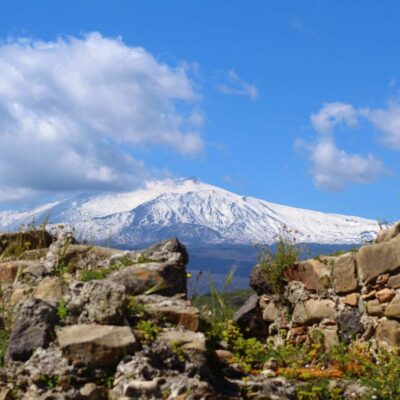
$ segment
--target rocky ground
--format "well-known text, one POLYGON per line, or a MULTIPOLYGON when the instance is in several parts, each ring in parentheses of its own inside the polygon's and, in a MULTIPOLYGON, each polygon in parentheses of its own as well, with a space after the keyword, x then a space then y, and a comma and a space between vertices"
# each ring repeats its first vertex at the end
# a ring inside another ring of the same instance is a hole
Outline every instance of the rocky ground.
POLYGON ((23 399, 53 400, 64 399, 263 399, 390 398, 397 389, 390 387, 391 392, 375 391, 361 378, 372 372, 381 349, 392 350, 400 345, 400 225, 380 234, 375 243, 364 246, 357 252, 296 262, 284 266, 283 286, 279 292, 265 274, 268 265, 260 264, 252 271, 251 284, 256 292, 235 315, 235 323, 229 320, 220 297, 214 296, 214 308, 195 308, 195 300, 187 300, 187 250, 175 239, 160 242, 142 251, 124 251, 78 243, 62 227, 52 234, 38 229, 20 233, 0 235, 1 328, 0 333, 0 400, 23 399), (358 358, 350 362, 340 351, 358 358), (354 343, 367 346, 355 352, 354 343))

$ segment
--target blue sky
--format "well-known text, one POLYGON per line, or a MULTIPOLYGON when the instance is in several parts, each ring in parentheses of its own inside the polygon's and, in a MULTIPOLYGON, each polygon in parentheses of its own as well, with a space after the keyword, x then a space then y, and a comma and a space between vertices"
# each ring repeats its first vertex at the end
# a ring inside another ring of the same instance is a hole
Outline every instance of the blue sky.
POLYGON ((398 22, 400 2, 394 1, 261 1, 208 0, 130 1, 7 1, 0 1, 0 209, 29 206, 51 198, 85 190, 122 190, 139 184, 144 179, 168 176, 194 176, 232 191, 298 207, 391 220, 399 219, 400 174, 400 26, 398 22))

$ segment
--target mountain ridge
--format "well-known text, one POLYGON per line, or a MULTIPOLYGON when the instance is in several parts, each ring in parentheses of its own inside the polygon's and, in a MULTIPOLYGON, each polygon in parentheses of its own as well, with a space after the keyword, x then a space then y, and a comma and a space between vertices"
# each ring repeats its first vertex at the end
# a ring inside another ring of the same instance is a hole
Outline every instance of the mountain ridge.
POLYGON ((31 223, 33 219, 39 224, 49 216, 49 223, 63 223, 72 226, 78 239, 95 240, 101 242, 111 241, 115 244, 123 245, 132 244, 145 244, 172 236, 177 236, 185 243, 204 243, 216 244, 221 243, 252 244, 256 242, 270 244, 276 242, 279 236, 287 232, 299 242, 329 244, 359 244, 374 239, 380 228, 376 221, 358 217, 326 213, 276 204, 248 196, 242 196, 203 182, 195 178, 181 178, 147 182, 140 188, 134 191, 115 193, 109 192, 92 195, 85 195, 46 204, 31 210, 0 212, 0 230, 16 230, 23 224, 31 223))

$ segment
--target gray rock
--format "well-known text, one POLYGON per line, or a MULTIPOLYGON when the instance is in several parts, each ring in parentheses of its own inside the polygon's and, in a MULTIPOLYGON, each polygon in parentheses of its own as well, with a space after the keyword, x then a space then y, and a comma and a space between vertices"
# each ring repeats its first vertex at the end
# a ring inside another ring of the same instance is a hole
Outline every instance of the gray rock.
POLYGON ((134 351, 137 347, 137 343, 133 334, 130 328, 126 327, 99 325, 74 325, 63 328, 57 333, 57 337, 59 345, 65 356, 72 360, 76 359, 81 361, 90 366, 99 367, 112 367, 116 365, 122 357, 134 351))
POLYGON ((376 341, 380 347, 400 347, 400 323, 396 321, 392 320, 382 320, 379 324, 376 330, 376 341))
POLYGON ((78 324, 95 324, 114 325, 122 324, 124 317, 125 295, 125 287, 109 280, 95 280, 85 283, 74 283, 70 285, 71 294, 68 303, 68 308, 72 314, 78 316, 78 324))
POLYGON ((266 321, 264 321, 262 312, 261 308, 259 304, 259 299, 257 295, 251 295, 248 299, 244 305, 234 314, 234 320, 241 328, 247 335, 262 336, 266 336, 268 333, 268 325, 266 321))
POLYGON ((183 266, 188 263, 189 259, 185 246, 179 242, 176 238, 172 238, 157 243, 153 245, 147 249, 140 252, 141 255, 146 259, 158 262, 173 264, 177 264, 183 266))
POLYGON ((54 327, 58 320, 55 308, 40 300, 36 299, 34 300, 25 300, 22 304, 17 317, 13 323, 9 340, 8 356, 11 360, 18 361, 27 361, 35 349, 39 347, 46 348, 54 337, 54 327))
POLYGON ((259 295, 265 294, 269 294, 273 293, 271 288, 268 284, 265 279, 265 274, 263 268, 264 267, 260 265, 256 265, 252 270, 250 274, 250 280, 249 284, 252 289, 259 295))
POLYGON ((324 299, 310 299, 304 302, 296 304, 294 310, 292 319, 293 323, 302 325, 305 324, 309 324, 320 321, 326 318, 327 319, 333 318, 335 315, 335 304, 332 300, 324 299))
POLYGON ((346 343, 350 343, 350 341, 354 340, 357 336, 362 334, 364 331, 364 326, 361 321, 361 317, 362 315, 358 309, 354 308, 348 309, 350 308, 345 308, 338 316, 338 321, 341 339, 346 343))
POLYGON ((175 264, 152 262, 141 264, 123 268, 112 273, 107 279, 124 286, 127 294, 132 295, 138 295, 148 292, 161 294, 167 296, 172 296, 181 293, 186 294, 187 289, 186 284, 187 280, 185 267, 180 264, 175 264))

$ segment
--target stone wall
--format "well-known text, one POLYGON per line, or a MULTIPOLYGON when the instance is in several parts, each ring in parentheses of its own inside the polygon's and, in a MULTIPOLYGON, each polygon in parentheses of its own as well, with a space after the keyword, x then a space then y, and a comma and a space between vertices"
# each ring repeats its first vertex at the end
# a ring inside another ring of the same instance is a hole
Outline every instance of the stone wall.
POLYGON ((278 343, 284 341, 295 344, 311 341, 316 332, 323 334, 326 348, 330 348, 341 341, 348 342, 352 340, 369 341, 376 347, 389 347, 400 346, 400 222, 390 229, 382 231, 374 243, 362 246, 358 251, 350 252, 336 256, 323 256, 299 262, 289 267, 284 274, 287 282, 283 297, 272 293, 263 276, 263 266, 257 265, 251 275, 250 283, 257 293, 236 313, 235 318, 239 325, 247 328, 252 326, 251 334, 267 337, 278 343))

